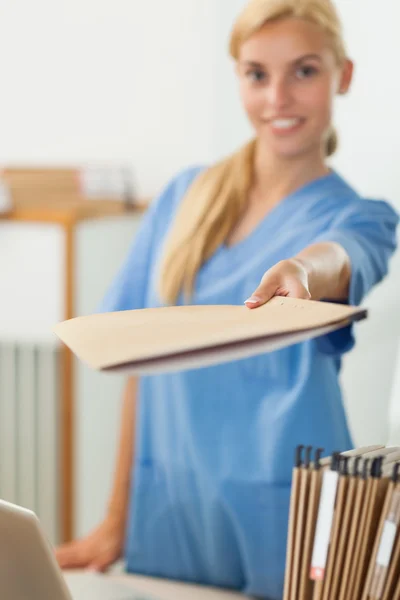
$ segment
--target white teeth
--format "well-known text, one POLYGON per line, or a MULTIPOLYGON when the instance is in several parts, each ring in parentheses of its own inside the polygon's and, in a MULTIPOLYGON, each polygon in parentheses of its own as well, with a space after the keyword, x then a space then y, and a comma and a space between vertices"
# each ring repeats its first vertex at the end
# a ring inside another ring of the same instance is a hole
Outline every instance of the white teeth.
POLYGON ((299 124, 301 119, 297 118, 293 118, 291 119, 277 119, 273 121, 272 122, 273 127, 277 128, 278 129, 288 129, 293 127, 299 124))

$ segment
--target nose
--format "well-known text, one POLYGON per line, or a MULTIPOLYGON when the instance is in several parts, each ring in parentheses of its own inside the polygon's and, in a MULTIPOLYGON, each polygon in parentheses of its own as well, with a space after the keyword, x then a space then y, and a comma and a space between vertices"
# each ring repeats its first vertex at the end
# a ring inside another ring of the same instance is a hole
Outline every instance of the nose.
POLYGON ((285 79, 281 78, 276 78, 270 82, 266 89, 267 100, 271 107, 277 110, 285 108, 290 104, 291 97, 288 83, 285 79))

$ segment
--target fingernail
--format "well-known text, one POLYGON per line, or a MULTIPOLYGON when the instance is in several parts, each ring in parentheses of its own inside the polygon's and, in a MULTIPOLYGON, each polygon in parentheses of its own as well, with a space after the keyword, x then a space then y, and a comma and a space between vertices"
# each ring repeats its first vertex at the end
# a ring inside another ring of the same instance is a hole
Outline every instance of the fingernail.
POLYGON ((261 302, 261 298, 260 298, 257 296, 252 296, 246 300, 245 303, 246 304, 255 304, 261 302))

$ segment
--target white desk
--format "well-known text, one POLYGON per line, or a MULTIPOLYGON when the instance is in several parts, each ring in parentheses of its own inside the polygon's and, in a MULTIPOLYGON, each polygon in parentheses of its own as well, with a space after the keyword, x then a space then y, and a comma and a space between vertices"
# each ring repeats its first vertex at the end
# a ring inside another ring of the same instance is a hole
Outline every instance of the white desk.
POLYGON ((154 596, 156 600, 244 600, 245 596, 235 592, 220 590, 203 586, 192 585, 165 580, 155 579, 133 575, 123 575, 119 576, 113 576, 119 581, 132 586, 136 590, 154 596))
MULTIPOLYGON (((191 585, 173 581, 126 574, 114 571, 104 577, 108 580, 131 587, 133 592, 137 592, 155 600, 244 600, 248 597, 236 592, 228 591, 196 585, 191 585)), ((83 572, 75 571, 67 571, 63 573, 67 580, 71 577, 77 576, 79 581, 80 576, 86 577, 83 572)), ((79 597, 82 597, 82 592, 83 586, 75 583, 71 590, 80 592, 79 597)), ((93 589, 100 591, 99 582, 93 582, 93 589)), ((70 579, 69 584, 73 584, 70 579)), ((87 579, 85 584, 87 587, 87 579)))

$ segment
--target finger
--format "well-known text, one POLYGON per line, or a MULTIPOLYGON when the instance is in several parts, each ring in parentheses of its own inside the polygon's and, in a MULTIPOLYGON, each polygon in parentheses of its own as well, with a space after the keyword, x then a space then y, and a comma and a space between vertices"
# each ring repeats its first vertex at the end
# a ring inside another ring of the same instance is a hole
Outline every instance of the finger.
POLYGON ((76 542, 73 542, 60 547, 56 552, 56 559, 61 569, 62 568, 77 568, 86 566, 88 561, 86 555, 81 550, 76 542))
POLYGON ((55 555, 58 562, 66 560, 74 552, 74 548, 75 544, 73 543, 70 543, 63 545, 55 549, 55 555))
POLYGON ((89 564, 88 569, 93 572, 104 573, 115 561, 113 553, 107 552, 102 555, 96 558, 89 564))
POLYGON ((277 288, 276 284, 268 281, 264 281, 260 285, 249 298, 245 301, 245 305, 249 308, 255 308, 264 304, 270 300, 277 292, 277 288))
POLYGON ((70 557, 65 557, 59 560, 58 559, 58 564, 61 569, 72 569, 85 568, 87 565, 87 560, 85 560, 76 556, 68 556, 70 557))

